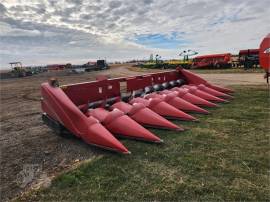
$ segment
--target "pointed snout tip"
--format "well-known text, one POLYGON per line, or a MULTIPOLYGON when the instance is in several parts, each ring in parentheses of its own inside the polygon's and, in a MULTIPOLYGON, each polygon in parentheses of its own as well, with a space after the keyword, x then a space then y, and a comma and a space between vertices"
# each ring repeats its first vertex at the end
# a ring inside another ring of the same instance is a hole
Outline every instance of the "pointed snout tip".
POLYGON ((209 111, 205 111, 207 112, 204 112, 201 114, 208 115, 212 113, 209 111))
POLYGON ((181 132, 185 131, 185 129, 183 128, 179 128, 175 130, 181 132))
POLYGON ((199 120, 200 119, 196 118, 191 121, 195 122, 199 122, 199 120))
POLYGON ((164 143, 164 140, 162 139, 157 140, 155 143, 159 143, 160 144, 164 143))
POLYGON ((130 155, 132 153, 129 151, 127 151, 122 154, 130 155))
POLYGON ((198 112, 198 113, 206 115, 210 114, 210 112, 204 109, 203 109, 199 111, 198 112))

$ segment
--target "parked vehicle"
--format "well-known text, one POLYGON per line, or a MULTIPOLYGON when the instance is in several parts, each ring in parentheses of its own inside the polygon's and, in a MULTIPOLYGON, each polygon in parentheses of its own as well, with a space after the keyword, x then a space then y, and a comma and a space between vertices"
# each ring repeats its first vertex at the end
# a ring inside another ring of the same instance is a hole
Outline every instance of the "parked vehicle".
POLYGON ((24 67, 23 67, 21 62, 10 62, 12 63, 8 63, 10 64, 12 69, 11 73, 11 77, 21 77, 32 76, 32 72, 30 68, 24 67))
POLYGON ((108 65, 105 60, 98 60, 95 62, 89 62, 81 66, 84 68, 85 68, 85 70, 86 72, 98 70, 103 70, 108 68, 108 65))
POLYGON ((193 65, 192 63, 193 68, 227 68, 231 67, 231 53, 226 53, 222 54, 215 54, 198 56, 193 59, 193 65))
POLYGON ((245 50, 240 50, 239 53, 239 66, 243 66, 246 69, 254 67, 257 67, 259 64, 259 49, 249 49, 245 50))

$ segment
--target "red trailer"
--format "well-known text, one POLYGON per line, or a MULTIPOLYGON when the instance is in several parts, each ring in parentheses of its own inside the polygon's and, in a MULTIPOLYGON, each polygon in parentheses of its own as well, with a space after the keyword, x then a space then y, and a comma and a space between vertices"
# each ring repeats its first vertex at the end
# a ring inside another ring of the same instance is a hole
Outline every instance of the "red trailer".
POLYGON ((193 67, 196 68, 226 68, 231 67, 231 54, 229 53, 225 53, 223 54, 214 54, 208 55, 198 56, 193 59, 193 67))

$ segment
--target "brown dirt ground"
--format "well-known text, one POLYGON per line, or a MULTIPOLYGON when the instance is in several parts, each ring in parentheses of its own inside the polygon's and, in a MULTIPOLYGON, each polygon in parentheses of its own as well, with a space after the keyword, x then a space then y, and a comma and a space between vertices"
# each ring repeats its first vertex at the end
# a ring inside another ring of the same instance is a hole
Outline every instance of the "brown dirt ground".
POLYGON ((266 82, 263 78, 264 74, 262 73, 233 73, 219 74, 213 73, 215 74, 201 74, 200 77, 201 75, 204 79, 213 83, 226 86, 231 85, 262 85, 266 83, 266 82))
MULTIPOLYGON (((64 84, 94 80, 96 75, 101 74, 109 75, 112 77, 143 74, 145 72, 140 72, 132 71, 124 65, 120 65, 113 67, 111 69, 99 72, 92 72, 81 74, 70 74, 66 72, 45 73, 30 77, 14 79, 1 80, 1 112, 0 116, 1 128, 0 144, 1 150, 1 165, 0 170, 1 176, 0 192, 1 196, 0 199, 4 201, 11 199, 18 195, 22 192, 29 189, 30 186, 43 176, 51 176, 55 173, 65 170, 70 166, 76 162, 91 158, 97 155, 102 155, 104 151, 92 147, 73 137, 61 137, 54 134, 47 126, 43 124, 41 119, 40 98, 40 83, 47 81, 51 76, 56 76, 59 80, 61 84, 64 84), (38 169, 28 185, 23 187, 22 184, 23 166, 28 165, 36 165, 38 169)), ((247 84, 262 84, 266 81, 262 80, 263 75, 255 73, 253 74, 202 74, 201 76, 211 82, 224 85, 247 84)))

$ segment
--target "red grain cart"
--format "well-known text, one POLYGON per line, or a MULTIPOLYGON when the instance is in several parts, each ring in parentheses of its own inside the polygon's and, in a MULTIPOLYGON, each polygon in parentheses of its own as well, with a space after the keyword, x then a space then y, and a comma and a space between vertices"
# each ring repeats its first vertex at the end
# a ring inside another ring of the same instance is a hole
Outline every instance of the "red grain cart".
POLYGON ((231 67, 231 54, 229 53, 226 53, 222 54, 216 54, 208 55, 198 56, 193 59, 193 68, 227 68, 231 67))

